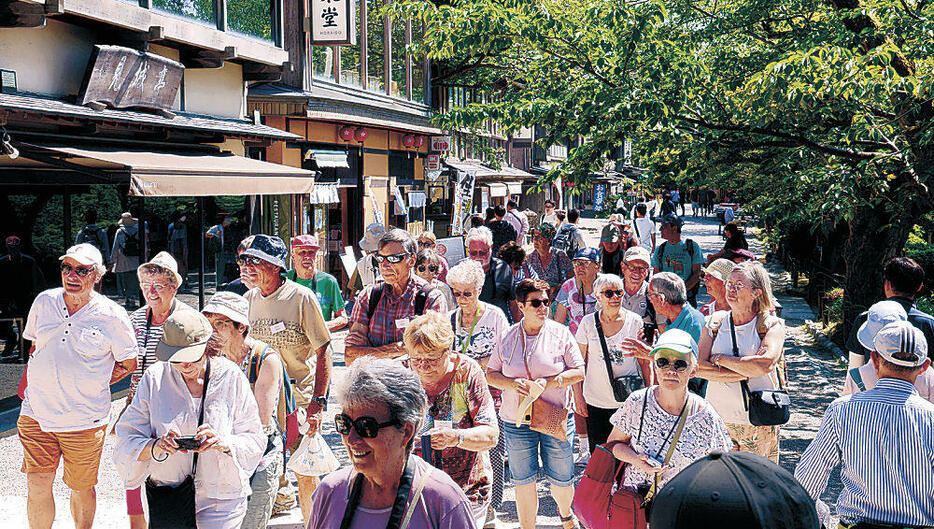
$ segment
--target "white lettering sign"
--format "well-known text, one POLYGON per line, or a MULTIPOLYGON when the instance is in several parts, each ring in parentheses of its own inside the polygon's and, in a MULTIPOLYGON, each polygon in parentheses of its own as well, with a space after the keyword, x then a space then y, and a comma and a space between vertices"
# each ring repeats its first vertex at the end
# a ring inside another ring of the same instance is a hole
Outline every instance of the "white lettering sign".
POLYGON ((438 152, 446 152, 450 150, 451 142, 451 136, 432 136, 430 144, 430 150, 438 152))
POLYGON ((311 0, 310 21, 311 39, 313 45, 356 45, 356 21, 354 0, 311 0))

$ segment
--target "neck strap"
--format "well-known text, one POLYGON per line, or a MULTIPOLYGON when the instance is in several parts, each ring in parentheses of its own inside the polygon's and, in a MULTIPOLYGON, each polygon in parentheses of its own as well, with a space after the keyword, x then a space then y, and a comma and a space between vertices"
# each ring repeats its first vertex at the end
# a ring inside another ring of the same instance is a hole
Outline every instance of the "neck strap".
MULTIPOLYGON (((397 493, 386 529, 400 529, 411 489, 414 473, 413 456, 409 455, 404 470, 400 479, 397 493)), ((353 519, 358 507, 362 494, 364 478, 362 474, 358 474, 354 480, 347 505, 340 525, 340 529, 350 529, 353 519)))

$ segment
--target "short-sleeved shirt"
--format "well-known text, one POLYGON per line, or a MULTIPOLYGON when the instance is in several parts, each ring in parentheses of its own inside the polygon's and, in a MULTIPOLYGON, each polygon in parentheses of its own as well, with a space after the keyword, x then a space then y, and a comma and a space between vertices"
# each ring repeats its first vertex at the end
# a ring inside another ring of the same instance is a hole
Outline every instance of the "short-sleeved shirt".
MULTIPOLYGON (((431 466, 419 457, 413 458, 415 467, 412 487, 416 487, 426 472, 430 472, 422 492, 420 503, 414 510, 407 529, 462 529, 475 527, 475 523, 470 503, 461 488, 444 472, 431 466)), ((312 495, 312 506, 308 529, 332 529, 340 527, 348 503, 350 489, 356 474, 352 465, 348 465, 326 476, 312 495)), ((354 517, 349 529, 368 529, 387 527, 392 508, 376 509, 357 507, 354 517)))
MULTIPOLYGON (((463 355, 457 354, 455 368, 449 387, 443 390, 440 394, 428 397, 429 408, 423 428, 418 438, 436 425, 437 421, 450 421, 455 430, 469 429, 481 425, 493 426, 497 424, 496 413, 483 370, 477 362, 463 355)), ((483 505, 490 500, 492 470, 487 451, 477 452, 454 447, 441 450, 441 468, 462 488, 472 504, 483 505)), ((415 450, 416 455, 422 456, 420 443, 416 443, 415 450)))
POLYGON ((556 296, 556 301, 567 309, 567 323, 572 334, 576 334, 580 322, 586 314, 593 313, 596 309, 597 302, 594 291, 586 295, 582 294, 578 289, 576 278, 573 277, 565 282, 559 290, 556 296))
MULTIPOLYGON (((908 315, 908 321, 921 330, 927 340, 928 348, 928 355, 934 363, 934 317, 919 310, 910 298, 895 296, 888 299, 898 302, 904 308, 908 315)), ((866 358, 868 363, 870 351, 861 345, 857 337, 857 333, 860 327, 866 320, 868 312, 863 312, 854 321, 851 333, 846 342, 846 348, 848 352, 863 354, 866 358)))
MULTIPOLYGON (((401 341, 403 336, 405 327, 415 314, 415 298, 419 290, 428 284, 426 281, 412 274, 403 291, 398 294, 389 284, 382 282, 365 288, 356 299, 351 317, 351 325, 360 324, 368 328, 365 338, 360 341, 352 330, 345 343, 349 345, 377 347, 401 341), (382 285, 382 293, 371 318, 368 313, 370 296, 377 285, 382 285)), ((431 310, 447 312, 447 305, 443 292, 434 288, 428 295, 425 306, 425 311, 431 310)))
MULTIPOLYGON (((500 372, 508 378, 527 378, 532 380, 543 377, 552 377, 570 369, 583 367, 584 363, 580 349, 568 328, 551 320, 547 320, 536 336, 527 336, 521 321, 511 327, 503 338, 502 347, 491 356, 487 366, 488 371, 500 372)), ((515 390, 503 390, 503 401, 500 411, 500 417, 505 422, 516 423, 518 407, 521 400, 515 390)), ((571 388, 546 388, 539 398, 554 405, 571 409, 571 388)))
POLYGON ((509 306, 510 301, 515 300, 515 286, 513 282, 513 275, 511 267, 503 261, 497 258, 493 257, 490 264, 489 270, 486 271, 484 284, 478 300, 492 304, 500 308, 511 322, 511 312, 509 306))
MULTIPOLYGON (((470 358, 479 361, 487 359, 500 347, 502 338, 509 327, 507 319, 500 308, 479 301, 482 306, 482 313, 480 318, 472 328, 461 326, 461 309, 457 308, 449 314, 455 334, 453 348, 455 352, 464 354, 470 358)), ((490 390, 497 408, 501 403, 501 389, 491 387, 490 390)))
POLYGON ((680 329, 690 334, 695 341, 699 343, 701 332, 705 324, 705 317, 696 309, 686 302, 677 318, 673 321, 669 321, 666 326, 666 331, 669 329, 680 329))
POLYGON ((666 272, 672 272, 676 274, 686 282, 692 274, 693 265, 704 264, 705 258, 697 242, 689 239, 683 239, 676 244, 670 242, 666 242, 657 246, 652 259, 652 266, 666 272), (687 243, 691 244, 693 251, 689 253, 687 243))
POLYGON ((304 279, 298 278, 295 270, 291 270, 286 273, 286 278, 306 287, 312 290, 316 295, 325 321, 330 321, 335 313, 343 310, 346 305, 342 297, 340 288, 336 279, 333 275, 327 273, 322 271, 317 271, 313 279, 304 279))
POLYGON ((250 336, 268 344, 278 351, 285 365, 289 377, 296 380, 295 390, 297 405, 306 405, 313 395, 313 388, 317 358, 316 351, 330 342, 331 338, 315 294, 308 288, 286 279, 280 287, 267 296, 263 296, 259 288, 253 288, 244 295, 250 303, 250 336))
MULTIPOLYGON (((679 416, 667 412, 657 402, 654 393, 658 385, 632 393, 626 401, 612 416, 610 421, 613 426, 632 438, 630 444, 636 454, 646 454, 661 461, 665 459, 670 441, 664 440, 676 425, 679 416), (642 412, 644 403, 646 404, 644 418, 642 412)), ((688 393, 691 399, 685 412, 693 408, 693 413, 686 418, 684 426, 669 463, 672 468, 658 476, 658 491, 669 480, 693 462, 715 451, 732 451, 733 445, 723 421, 711 405, 698 396, 688 393)), ((641 485, 652 484, 652 478, 638 468, 630 466, 625 473, 624 486, 635 490, 641 485)))
POLYGON ((644 217, 636 217, 632 222, 632 233, 635 234, 639 241, 639 245, 647 249, 651 250, 652 246, 652 236, 657 230, 655 223, 651 219, 644 217))
POLYGON ((562 284, 573 271, 573 265, 570 259, 565 252, 557 250, 553 248, 549 248, 551 259, 547 267, 543 266, 540 256, 537 251, 533 251, 527 256, 526 263, 537 273, 539 277, 547 282, 552 286, 556 286, 562 284))
MULTIPOLYGON (((607 372, 604 352, 595 326, 597 313, 587 315, 583 318, 575 336, 578 343, 587 347, 587 353, 583 394, 584 400, 591 406, 607 409, 616 409, 623 404, 615 400, 614 394, 607 372)), ((627 310, 622 310, 623 326, 613 335, 604 335, 614 378, 625 375, 642 375, 640 367, 636 358, 625 356, 621 346, 623 340, 628 337, 638 338, 638 331, 642 328, 643 320, 636 314, 627 310)))
POLYGON ((654 312, 648 297, 648 289, 649 285, 648 281, 643 281, 640 287, 635 293, 630 295, 624 287, 621 304, 621 308, 624 308, 635 313, 647 322, 652 322, 651 316, 654 312))
POLYGON ((64 300, 64 288, 55 288, 40 293, 31 305, 22 337, 34 342, 35 350, 29 361, 27 372, 27 385, 20 413, 37 421, 44 432, 80 431, 107 425, 111 406, 110 380, 116 363, 136 358, 138 354, 137 340, 128 315, 125 310, 107 297, 92 292, 89 303, 70 316, 64 300))

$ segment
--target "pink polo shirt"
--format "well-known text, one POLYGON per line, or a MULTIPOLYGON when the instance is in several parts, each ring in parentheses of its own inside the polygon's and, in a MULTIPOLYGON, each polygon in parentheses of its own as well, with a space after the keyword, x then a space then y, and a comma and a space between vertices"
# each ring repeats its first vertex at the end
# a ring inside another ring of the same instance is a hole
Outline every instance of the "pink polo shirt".
MULTIPOLYGON (((547 320, 537 336, 527 336, 522 326, 522 321, 510 327, 503 337, 501 347, 493 352, 489 360, 488 370, 501 372, 505 377, 535 379, 543 377, 552 377, 570 369, 583 367, 584 363, 580 349, 568 328, 551 320, 547 320)), ((502 405, 500 409, 500 417, 505 422, 515 423, 518 405, 521 399, 515 390, 504 390, 502 394, 502 405)), ((570 387, 564 388, 548 388, 541 394, 540 398, 552 404, 572 409, 572 392, 570 387)))

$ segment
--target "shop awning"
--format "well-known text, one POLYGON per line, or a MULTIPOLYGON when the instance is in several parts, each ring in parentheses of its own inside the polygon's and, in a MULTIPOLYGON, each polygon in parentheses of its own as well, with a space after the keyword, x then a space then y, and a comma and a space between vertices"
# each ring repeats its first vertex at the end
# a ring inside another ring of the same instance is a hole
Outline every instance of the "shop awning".
POLYGON ((518 194, 522 195, 522 186, 521 182, 506 182, 505 184, 507 187, 509 195, 518 194))
POLYGON ((36 160, 48 166, 69 169, 98 176, 102 180, 118 183, 129 181, 131 196, 206 196, 229 195, 237 196, 283 194, 310 194, 314 187, 313 172, 298 168, 256 160, 231 154, 210 152, 158 152, 105 147, 97 148, 23 144, 23 157, 36 160))
POLYGON ((306 159, 314 160, 318 168, 349 168, 348 157, 347 153, 342 151, 309 150, 306 155, 306 159))
POLYGON ((426 194, 423 192, 408 192, 409 206, 411 208, 420 208, 425 206, 426 202, 426 194))
MULTIPOLYGON (((503 165, 498 169, 488 166, 482 164, 477 161, 465 161, 454 158, 448 158, 445 162, 445 164, 455 169, 475 174, 477 178, 509 177, 528 178, 534 178, 534 175, 516 168, 503 165)), ((520 190, 515 193, 521 193, 520 190)))
POLYGON ((338 184, 334 183, 316 183, 313 190, 309 195, 311 205, 312 204, 335 204, 340 203, 338 188, 338 184))
POLYGON ((500 183, 488 183, 487 186, 490 190, 490 197, 503 197, 507 196, 508 190, 507 185, 500 183))

